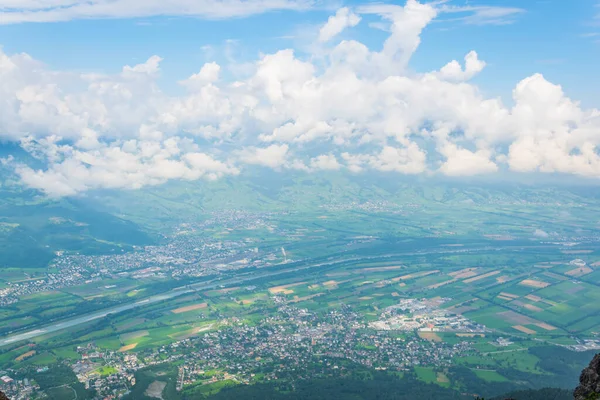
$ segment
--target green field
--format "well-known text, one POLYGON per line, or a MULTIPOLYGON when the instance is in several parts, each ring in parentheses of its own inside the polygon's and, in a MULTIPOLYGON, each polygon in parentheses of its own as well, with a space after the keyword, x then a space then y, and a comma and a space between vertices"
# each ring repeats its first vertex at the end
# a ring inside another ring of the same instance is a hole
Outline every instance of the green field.
POLYGON ((433 368, 419 367, 415 367, 415 372, 420 380, 421 380, 427 383, 436 383, 437 381, 437 374, 434 370, 433 368))
MULTIPOLYGON (((179 366, 186 364, 185 356, 205 347, 183 350, 176 347, 244 328, 246 332, 261 332, 263 340, 271 334, 294 337, 308 348, 318 347, 321 337, 329 337, 333 343, 344 343, 346 332, 366 334, 333 357, 326 351, 305 359, 318 374, 342 375, 355 367, 336 359, 346 351, 365 351, 356 361, 378 354, 390 343, 417 343, 421 346, 439 346, 457 354, 447 361, 420 357, 415 369, 409 360, 388 371, 386 362, 396 362, 405 350, 383 355, 371 367, 394 373, 413 372, 420 381, 445 387, 464 389, 468 381, 500 387, 514 381, 570 384, 566 377, 583 362, 573 351, 563 356, 567 370, 554 370, 549 361, 553 354, 543 346, 573 346, 586 340, 600 340, 600 297, 598 267, 573 273, 574 258, 591 265, 600 260, 600 244, 578 239, 593 237, 598 228, 588 215, 600 210, 591 197, 565 190, 516 187, 508 189, 392 182, 384 177, 370 181, 324 174, 310 179, 291 178, 283 183, 257 179, 237 187, 226 181, 188 186, 173 182, 161 188, 116 195, 96 194, 102 209, 86 217, 77 204, 42 202, 35 217, 27 217, 24 208, 18 218, 8 218, 0 232, 10 234, 25 228, 18 238, 33 237, 25 245, 47 261, 1 269, 0 291, 17 284, 33 284, 62 271, 65 258, 80 268, 82 278, 74 284, 24 295, 0 310, 0 336, 36 329, 90 313, 139 302, 136 308, 4 347, 0 353, 0 370, 74 364, 89 353, 102 353, 93 357, 93 367, 102 378, 122 373, 110 360, 132 355, 152 367, 138 370, 135 394, 140 396, 156 379, 167 383, 165 393, 174 393, 179 366), (413 329, 375 329, 373 323, 400 313, 394 306, 407 299, 444 299, 438 307, 482 326, 475 336, 457 326, 445 326, 426 342, 413 329), (351 329, 328 321, 340 314, 356 318, 351 329), (187 293, 146 305, 145 300, 186 288, 187 293), (298 309, 304 314, 301 329, 292 324, 298 309), (551 239, 534 236, 536 229, 551 233, 551 239), (173 356, 172 366, 154 367, 173 356), (561 206, 540 200, 549 198, 562 200, 561 206), (500 337, 513 343, 499 344, 500 337)), ((232 358, 230 370, 204 360, 189 371, 218 370, 218 381, 198 372, 198 380, 182 391, 190 395, 207 395, 243 381, 258 382, 292 360, 256 357, 250 345, 232 358), (254 376, 241 374, 236 368, 251 359, 254 376)), ((65 387, 50 389, 49 397, 70 396, 72 380, 65 387)), ((236 342, 218 343, 223 353, 236 342)))
POLYGON ((95 371, 99 374, 104 377, 105 376, 109 376, 118 372, 118 370, 117 369, 113 367, 109 367, 105 366, 106 367, 102 367, 95 371))
POLYGON ((475 369, 474 371, 475 373, 479 378, 484 380, 488 382, 505 382, 508 380, 507 379, 493 370, 487 370, 475 369))

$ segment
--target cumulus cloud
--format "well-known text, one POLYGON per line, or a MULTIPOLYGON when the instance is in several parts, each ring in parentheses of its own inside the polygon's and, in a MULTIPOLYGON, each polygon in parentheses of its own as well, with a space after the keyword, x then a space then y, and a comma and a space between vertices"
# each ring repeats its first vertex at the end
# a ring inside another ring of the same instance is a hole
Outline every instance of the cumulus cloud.
POLYGON ((490 150, 481 149, 474 152, 464 148, 459 148, 456 144, 448 143, 441 148, 440 152, 446 159, 439 170, 444 174, 450 176, 468 176, 495 172, 499 169, 494 162, 490 160, 491 154, 490 150))
MULTIPOLYGON (((408 0, 404 6, 373 4, 356 8, 356 14, 373 14, 389 25, 388 35, 379 51, 353 40, 333 41, 317 58, 286 49, 263 55, 245 68, 248 76, 233 82, 224 78, 223 67, 213 62, 198 67, 198 72, 180 82, 187 90, 182 95, 167 95, 159 87, 161 57, 156 56, 111 75, 52 71, 25 54, 7 54, 0 50, 0 139, 19 142, 24 149, 47 163, 38 171, 14 161, 10 162, 25 184, 53 195, 71 195, 99 188, 134 188, 158 184, 171 179, 212 179, 241 173, 246 165, 258 165, 274 169, 303 171, 346 170, 355 173, 372 170, 401 174, 443 174, 451 176, 485 174, 508 169, 518 172, 566 173, 600 178, 600 110, 584 108, 566 96, 562 88, 537 73, 518 82, 513 91, 514 105, 506 106, 498 98, 487 98, 468 80, 485 69, 485 63, 474 50, 463 57, 465 62, 451 61, 436 71, 412 73, 408 65, 421 40, 421 31, 445 10, 436 3, 421 4, 415 0, 408 0)), ((350 10, 341 10, 324 25, 334 25, 326 36, 349 24, 350 10)))
POLYGON ((246 148, 240 152, 240 159, 247 164, 264 166, 276 169, 285 165, 287 160, 289 146, 285 144, 281 145, 274 144, 264 148, 254 147, 246 148))
POLYGON ((123 72, 124 76, 135 76, 135 74, 141 74, 154 75, 158 73, 160 68, 159 69, 160 62, 164 60, 156 55, 151 57, 144 63, 133 66, 133 67, 128 65, 123 68, 123 72))
POLYGON ((475 51, 470 51, 465 57, 465 65, 464 70, 458 61, 454 60, 450 62, 440 69, 438 74, 440 78, 449 80, 460 81, 467 81, 479 73, 485 68, 486 64, 484 61, 479 60, 478 55, 475 51))
POLYGON ((335 155, 331 154, 327 154, 325 155, 321 155, 311 159, 310 163, 310 167, 314 170, 338 170, 342 168, 342 165, 338 161, 335 155))
POLYGON ((391 23, 389 29, 390 35, 384 42, 382 51, 373 55, 373 60, 379 68, 384 68, 383 72, 386 74, 392 74, 400 72, 406 68, 410 59, 418 47, 421 42, 420 36, 423 30, 438 14, 438 10, 432 4, 422 4, 415 0, 407 0, 405 6, 382 4, 365 5, 359 8, 359 12, 365 14, 376 14, 380 16, 391 23))
POLYGON ((197 88, 201 88, 206 85, 210 83, 214 83, 218 81, 221 69, 220 65, 214 62, 210 62, 212 63, 207 63, 202 67, 198 73, 194 74, 187 79, 180 82, 183 85, 192 89, 197 88))
POLYGON ((96 0, 92 2, 80 0, 0 0, 0 24, 11 24, 27 22, 51 22, 87 19, 126 18, 162 16, 181 16, 217 19, 235 17, 242 17, 277 10, 305 10, 314 7, 314 0, 254 0, 250 1, 240 0, 176 0, 164 1, 142 0, 96 0))
POLYGON ((414 143, 409 143, 408 146, 398 148, 390 146, 384 146, 380 152, 373 154, 357 154, 343 153, 342 157, 347 163, 350 170, 354 172, 361 172, 364 168, 368 168, 385 172, 396 172, 406 174, 417 174, 426 171, 426 153, 422 150, 414 143))
POLYGON ((16 171, 26 185, 43 191, 54 196, 67 196, 93 189, 103 188, 124 189, 137 189, 144 186, 161 184, 171 179, 194 180, 202 178, 214 180, 226 175, 235 175, 239 173, 238 169, 214 158, 208 154, 195 151, 183 152, 178 139, 170 138, 162 143, 156 142, 141 142, 133 140, 118 144, 105 145, 93 150, 83 151, 68 145, 60 146, 54 143, 44 149, 54 154, 50 156, 54 161, 48 170, 35 170, 28 166, 20 164, 16 165, 16 171))
POLYGON ((600 136, 600 110, 585 111, 580 108, 579 104, 566 97, 561 87, 548 82, 542 75, 536 74, 519 82, 513 93, 515 104, 512 114, 516 136, 509 149, 508 160, 511 169, 522 172, 540 171, 545 172, 562 172, 596 177, 600 176, 599 140, 600 136))
POLYGON ((354 14, 349 8, 346 7, 339 9, 335 15, 330 17, 325 25, 322 26, 319 32, 318 40, 321 42, 327 42, 347 28, 357 26, 361 19, 359 15, 354 14))

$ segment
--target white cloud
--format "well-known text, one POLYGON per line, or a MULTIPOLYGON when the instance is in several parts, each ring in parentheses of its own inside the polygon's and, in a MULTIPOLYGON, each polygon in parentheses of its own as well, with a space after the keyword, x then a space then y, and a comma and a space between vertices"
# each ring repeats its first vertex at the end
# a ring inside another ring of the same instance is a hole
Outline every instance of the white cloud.
POLYGON ((402 174, 439 173, 455 176, 488 173, 508 169, 518 172, 557 172, 600 178, 600 110, 583 108, 565 95, 562 89, 537 73, 520 81, 513 91, 514 106, 508 107, 496 98, 486 98, 469 80, 486 66, 474 50, 466 55, 464 65, 454 60, 434 72, 414 73, 408 67, 412 55, 419 45, 421 32, 440 13, 440 7, 409 0, 404 7, 393 5, 371 5, 359 7, 356 12, 378 15, 391 26, 382 50, 373 50, 355 40, 343 41, 315 57, 302 57, 290 48, 263 55, 250 65, 244 64, 245 74, 234 82, 223 79, 225 68, 213 62, 198 67, 199 72, 180 82, 189 90, 175 97, 162 92, 158 84, 161 58, 155 55, 139 65, 125 66, 119 74, 82 74, 49 70, 25 54, 7 55, 0 49, 0 139, 20 142, 23 148, 47 162, 47 167, 36 171, 21 165, 16 169, 25 184, 55 195, 70 195, 97 188, 134 188, 162 183, 170 179, 211 179, 239 173, 247 165, 259 165, 279 170, 294 169, 308 172, 343 169, 353 172, 376 170, 402 174))
POLYGON ((487 6, 457 6, 442 4, 439 8, 439 12, 459 15, 455 18, 467 24, 478 25, 504 25, 513 23, 518 16, 526 12, 524 9, 515 7, 487 6))
POLYGON ((314 170, 338 170, 342 168, 342 165, 338 161, 335 155, 331 154, 321 155, 311 159, 310 163, 310 167, 314 170))
POLYGON ((266 94, 268 101, 273 103, 282 102, 294 95, 301 90, 306 81, 312 77, 315 71, 315 67, 310 63, 301 61, 295 57, 293 50, 287 49, 271 55, 267 55, 258 61, 255 75, 251 80, 250 85, 266 94))
POLYGON ((536 74, 519 82, 513 93, 515 104, 512 114, 516 138, 511 144, 508 155, 508 161, 511 169, 522 172, 534 171, 571 173, 585 176, 600 177, 600 157, 598 149, 600 142, 600 111, 596 110, 584 111, 574 102, 565 96, 561 87, 546 81, 542 75, 536 74))
POLYGON ((414 143, 409 143, 407 147, 397 148, 389 146, 385 146, 377 156, 369 158, 369 163, 372 168, 382 171, 392 171, 407 174, 417 174, 426 171, 426 154, 414 143))
POLYGON ((208 84, 217 82, 219 79, 221 68, 216 62, 210 62, 212 63, 207 63, 202 67, 198 73, 194 74, 187 79, 179 83, 191 89, 200 88, 208 84))
POLYGON ((361 19, 359 15, 355 15, 349 8, 346 7, 339 9, 335 15, 330 17, 325 25, 323 25, 319 32, 318 40, 321 42, 327 42, 347 28, 357 26, 361 19))
POLYGON ((123 143, 116 143, 87 151, 79 150, 71 146, 59 146, 52 144, 45 149, 52 152, 54 161, 48 170, 34 170, 28 166, 17 164, 16 172, 27 186, 41 190, 52 196, 68 196, 89 190, 102 188, 125 189, 137 189, 144 186, 161 184, 171 179, 196 180, 202 178, 213 180, 226 175, 235 175, 240 172, 237 168, 220 161, 205 153, 194 151, 184 153, 180 146, 180 139, 172 138, 164 142, 142 142, 133 140, 123 143))
POLYGON ((456 144, 450 143, 446 143, 439 152, 447 159, 438 170, 444 174, 450 176, 468 176, 495 172, 499 169, 494 162, 490 160, 491 156, 491 151, 484 149, 478 150, 474 152, 464 148, 459 148, 456 144))
POLYGON ((51 22, 84 19, 129 18, 161 16, 181 16, 217 19, 235 17, 242 17, 277 10, 304 10, 312 8, 314 4, 314 0, 254 0, 250 1, 240 0, 172 0, 168 1, 148 0, 97 0, 93 1, 77 0, 0 0, 0 24, 13 24, 27 22, 51 22))
POLYGON ((442 67, 439 73, 439 77, 442 79, 458 81, 467 81, 482 71, 485 67, 486 63, 478 58, 478 54, 474 51, 470 51, 465 57, 465 65, 464 70, 461 66, 458 61, 454 60, 442 67))
POLYGON ((137 74, 142 74, 153 75, 159 73, 159 65, 162 60, 164 60, 160 57, 155 55, 148 59, 145 63, 139 64, 132 67, 128 65, 123 68, 123 72, 124 76, 134 76, 137 74))
POLYGON ((375 14, 379 15, 392 24, 389 29, 390 34, 384 43, 382 51, 373 55, 373 60, 378 67, 385 69, 382 71, 386 74, 398 73, 406 68, 410 59, 418 47, 421 41, 420 36, 423 29, 437 16, 438 12, 434 5, 430 4, 422 4, 415 0, 407 0, 405 6, 390 5, 384 4, 377 4, 361 6, 358 10, 359 13, 368 14, 375 14))
POLYGON ((549 236, 550 235, 546 232, 540 229, 536 229, 534 232, 534 236, 542 238, 548 238, 549 236))
POLYGON ((349 169, 353 172, 361 172, 367 167, 376 170, 386 172, 397 172, 405 174, 418 174, 426 171, 426 153, 422 150, 414 143, 410 143, 405 147, 400 147, 384 146, 379 153, 371 154, 357 154, 343 153, 342 157, 346 162, 349 169))
POLYGON ((285 165, 287 161, 289 147, 287 144, 279 145, 274 144, 264 148, 254 147, 247 148, 240 151, 240 159, 247 164, 259 165, 277 169, 285 165))

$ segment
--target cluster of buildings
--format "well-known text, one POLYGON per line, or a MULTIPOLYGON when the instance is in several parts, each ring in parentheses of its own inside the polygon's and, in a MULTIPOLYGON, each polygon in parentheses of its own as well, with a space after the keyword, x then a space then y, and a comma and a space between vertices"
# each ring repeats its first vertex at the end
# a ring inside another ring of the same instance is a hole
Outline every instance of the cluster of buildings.
POLYGON ((187 223, 179 225, 165 240, 165 244, 135 248, 130 252, 106 255, 83 255, 58 252, 50 267, 49 272, 42 276, 17 282, 9 282, 7 287, 0 289, 0 307, 18 302, 20 297, 36 293, 56 290, 79 285, 94 284, 104 279, 123 278, 143 279, 150 278, 177 279, 213 275, 250 266, 263 267, 282 261, 282 256, 278 251, 267 253, 259 251, 254 239, 227 240, 227 234, 236 230, 266 229, 285 236, 294 232, 279 232, 275 226, 269 219, 270 214, 260 214, 230 211, 217 214, 202 223, 194 224, 187 223), (217 233, 222 230, 222 239, 218 240, 206 235, 198 234, 208 230, 217 233))
MULTIPOLYGON (((277 311, 255 322, 245 322, 233 317, 221 321, 216 329, 166 345, 133 352, 120 352, 98 348, 93 344, 76 347, 81 359, 69 365, 79 380, 86 388, 95 390, 97 400, 119 398, 128 393, 136 382, 135 373, 139 369, 166 363, 179 365, 176 385, 178 390, 185 390, 188 385, 209 384, 224 380, 240 383, 277 380, 293 377, 297 379, 329 376, 333 373, 339 373, 351 365, 360 365, 370 368, 403 371, 418 365, 444 367, 451 365, 453 358, 474 352, 468 341, 451 344, 423 339, 414 332, 390 331, 374 329, 358 314, 346 307, 321 314, 287 304, 274 296, 277 311)), ((419 300, 403 305, 422 310, 419 300)), ((30 383, 30 392, 36 394, 36 389, 30 383)), ((391 308, 383 313, 392 313, 391 308)))
POLYGON ((369 328, 359 315, 349 310, 332 311, 321 317, 305 309, 282 305, 276 315, 270 316, 253 325, 240 324, 233 321, 224 329, 207 333, 201 337, 187 339, 174 345, 173 353, 181 355, 184 362, 179 372, 185 385, 200 380, 210 384, 218 375, 206 376, 205 371, 221 371, 221 379, 230 379, 233 375, 238 382, 249 382, 260 376, 262 380, 278 380, 287 376, 312 377, 329 364, 340 367, 349 362, 372 368, 398 370, 406 370, 418 365, 443 367, 451 365, 452 358, 474 351, 466 340, 453 345, 442 342, 434 342, 422 339, 413 332, 401 336, 391 332, 379 332, 369 328))
MULTIPOLYGON (((13 379, 6 375, 0 376, 0 386, 1 390, 5 393, 8 398, 14 400, 28 400, 32 398, 33 394, 39 391, 40 387, 33 381, 27 378, 19 379, 13 379)), ((0 371, 0 373, 5 373, 4 371, 0 371)))
POLYGON ((86 283, 86 280, 92 279, 89 271, 83 267, 76 264, 67 264, 62 267, 59 273, 48 273, 43 277, 34 277, 18 282, 7 282, 7 287, 0 289, 0 307, 4 307, 18 302, 19 298, 25 296, 41 292, 45 292, 86 283))
POLYGON ((440 305, 451 299, 441 298, 434 299, 400 299, 398 304, 387 308, 382 312, 378 320, 369 323, 369 327, 376 330, 385 331, 393 330, 402 331, 440 332, 482 333, 489 332, 489 329, 459 314, 453 314, 440 307, 440 305))
POLYGON ((578 343, 573 345, 569 345, 565 346, 571 350, 581 352, 596 350, 600 350, 600 339, 587 339, 585 340, 577 340, 578 343))

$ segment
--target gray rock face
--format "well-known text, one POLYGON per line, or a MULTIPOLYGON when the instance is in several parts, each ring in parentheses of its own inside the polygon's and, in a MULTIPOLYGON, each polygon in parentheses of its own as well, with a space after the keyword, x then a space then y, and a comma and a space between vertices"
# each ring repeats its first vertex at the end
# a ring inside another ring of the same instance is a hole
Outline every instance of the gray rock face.
POLYGON ((575 389, 574 396, 575 400, 591 400, 600 399, 600 354, 598 354, 593 359, 588 368, 584 369, 580 378, 580 385, 575 389))

